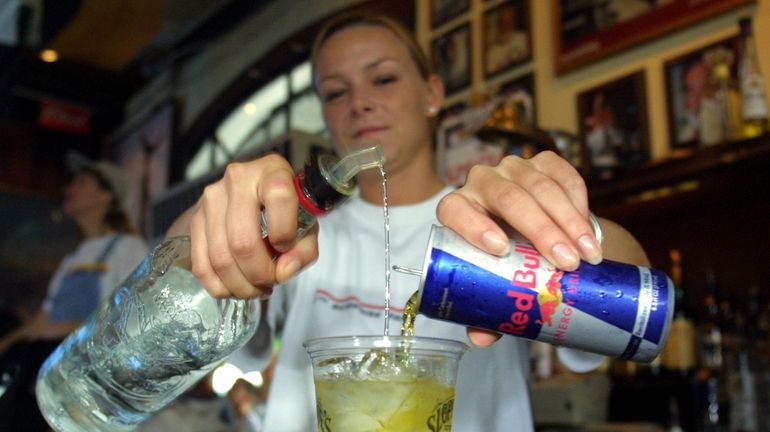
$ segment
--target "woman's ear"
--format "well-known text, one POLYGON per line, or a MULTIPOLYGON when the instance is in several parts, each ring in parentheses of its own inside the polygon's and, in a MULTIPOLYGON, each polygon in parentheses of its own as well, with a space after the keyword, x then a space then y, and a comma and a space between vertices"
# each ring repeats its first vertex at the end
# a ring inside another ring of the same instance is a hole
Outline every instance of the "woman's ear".
POLYGON ((445 98, 445 90, 443 81, 437 74, 431 74, 427 81, 427 88, 428 92, 427 97, 427 115, 430 117, 435 117, 443 106, 445 98))

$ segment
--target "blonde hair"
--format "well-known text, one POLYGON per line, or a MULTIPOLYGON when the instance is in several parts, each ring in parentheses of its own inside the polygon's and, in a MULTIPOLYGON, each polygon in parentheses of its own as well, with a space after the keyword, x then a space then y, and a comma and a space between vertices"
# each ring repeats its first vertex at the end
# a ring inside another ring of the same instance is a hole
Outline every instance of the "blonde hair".
POLYGON ((356 26, 371 26, 384 28, 392 32, 406 47, 418 70, 423 79, 427 80, 434 73, 431 63, 411 32, 396 20, 386 15, 360 11, 352 11, 335 16, 325 23, 315 39, 311 53, 311 63, 313 75, 315 77, 317 57, 321 47, 331 36, 345 29, 356 26))

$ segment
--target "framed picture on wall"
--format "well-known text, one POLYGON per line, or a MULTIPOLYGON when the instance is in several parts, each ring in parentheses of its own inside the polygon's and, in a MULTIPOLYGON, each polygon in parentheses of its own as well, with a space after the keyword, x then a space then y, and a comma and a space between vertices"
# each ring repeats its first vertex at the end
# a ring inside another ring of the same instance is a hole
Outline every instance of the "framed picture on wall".
POLYGON ((486 143, 476 136, 475 132, 478 127, 477 120, 485 117, 494 105, 482 107, 469 107, 464 110, 442 120, 437 129, 437 157, 439 173, 447 184, 461 186, 465 181, 470 168, 476 165, 495 165, 504 157, 504 149, 500 146, 486 143))
POLYGON ((430 15, 431 25, 433 28, 437 28, 468 11, 470 6, 470 0, 430 0, 430 15))
POLYGON ((645 76, 643 71, 639 71, 577 94, 577 104, 580 136, 588 164, 588 175, 593 178, 608 179, 620 172, 631 170, 648 161, 650 148, 649 139, 645 76))
POLYGON ((687 0, 621 1, 591 0, 583 1, 561 0, 551 0, 553 13, 553 32, 555 68, 558 74, 570 71, 628 48, 685 27, 736 7, 749 4, 755 0, 717 0, 699 1, 687 0))
POLYGON ((531 43, 530 20, 528 2, 524 0, 513 0, 501 4, 485 12, 483 19, 483 54, 484 74, 486 78, 496 75, 531 59, 531 43))
POLYGON ((436 72, 444 81, 447 94, 456 92, 470 85, 471 77, 471 59, 470 26, 466 23, 446 32, 433 40, 431 52, 433 62, 436 72))
POLYGON ((675 149, 693 148, 702 145, 716 144, 726 140, 718 112, 720 110, 714 90, 710 84, 713 77, 713 62, 724 61, 730 64, 732 76, 736 76, 739 53, 739 37, 732 37, 664 62, 664 71, 666 90, 666 102, 668 117, 670 148, 675 149))

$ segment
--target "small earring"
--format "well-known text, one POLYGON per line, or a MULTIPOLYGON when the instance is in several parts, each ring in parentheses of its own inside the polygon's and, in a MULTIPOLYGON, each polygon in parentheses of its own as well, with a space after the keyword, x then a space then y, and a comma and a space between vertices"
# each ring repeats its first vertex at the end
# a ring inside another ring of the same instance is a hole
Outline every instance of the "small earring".
POLYGON ((431 115, 435 115, 437 110, 436 107, 432 106, 431 105, 428 109, 428 114, 431 115))

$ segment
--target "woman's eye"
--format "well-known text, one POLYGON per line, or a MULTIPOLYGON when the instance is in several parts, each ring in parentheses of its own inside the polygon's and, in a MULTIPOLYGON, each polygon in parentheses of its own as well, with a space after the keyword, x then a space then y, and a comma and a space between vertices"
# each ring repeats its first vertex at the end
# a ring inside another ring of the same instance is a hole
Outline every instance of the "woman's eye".
POLYGON ((344 90, 331 90, 324 93, 324 101, 329 102, 333 101, 339 98, 344 94, 344 90))
POLYGON ((375 80, 375 84, 380 85, 386 85, 397 81, 397 77, 394 75, 385 75, 383 76, 377 77, 375 80))

